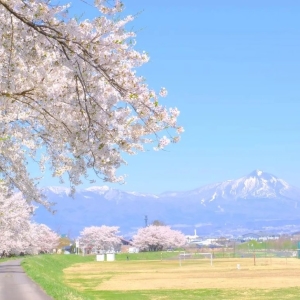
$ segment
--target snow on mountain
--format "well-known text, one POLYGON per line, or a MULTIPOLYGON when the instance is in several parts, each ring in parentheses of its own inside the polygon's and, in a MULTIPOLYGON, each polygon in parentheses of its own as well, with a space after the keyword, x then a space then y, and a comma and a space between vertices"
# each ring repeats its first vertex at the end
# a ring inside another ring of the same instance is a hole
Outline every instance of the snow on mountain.
MULTIPOLYGON (((85 189, 77 189, 75 195, 91 193, 93 194, 102 195, 107 199, 121 198, 133 196, 136 197, 144 197, 159 198, 159 196, 152 194, 143 193, 132 191, 128 191, 130 192, 109 188, 108 186, 104 185, 102 186, 92 186, 85 189)), ((50 192, 55 194, 59 196, 66 195, 68 196, 70 193, 70 189, 68 188, 56 186, 50 186, 43 189, 44 192, 48 193, 50 192)), ((86 195, 82 197, 89 198, 93 197, 92 196, 88 196, 86 195)))
MULTIPOLYGON (((107 195, 109 199, 115 196, 122 197, 125 195, 136 197, 165 198, 178 198, 189 196, 198 195, 201 199, 201 203, 210 202, 220 198, 229 200, 260 198, 289 198, 300 197, 300 189, 291 186, 285 181, 271 174, 259 170, 255 170, 248 175, 235 180, 229 180, 222 182, 203 186, 203 187, 191 191, 175 192, 166 192, 159 195, 142 193, 131 191, 133 192, 127 192, 110 188, 107 186, 92 186, 82 190, 78 190, 77 193, 84 193, 88 192, 103 195, 107 195)), ((61 194, 68 195, 71 189, 63 187, 51 186, 44 189, 48 190, 57 195, 61 194)))
POLYGON ((158 198, 160 197, 154 194, 150 194, 142 193, 133 191, 131 192, 126 192, 129 194, 140 197, 147 197, 158 198))
POLYGON ((51 217, 47 212, 41 213, 39 208, 36 213, 36 220, 46 224, 54 229, 59 228, 65 228, 64 232, 71 230, 78 232, 86 226, 98 225, 119 226, 122 233, 131 232, 144 225, 144 219, 146 214, 150 223, 154 220, 160 220, 171 226, 175 224, 182 224, 182 230, 187 232, 188 228, 193 228, 198 224, 213 224, 201 227, 202 232, 212 233, 217 230, 223 232, 230 232, 246 225, 250 230, 257 227, 270 226, 276 228, 288 228, 298 223, 300 229, 300 189, 290 186, 287 182, 261 170, 255 170, 249 174, 236 180, 230 180, 205 186, 191 191, 179 192, 169 192, 158 195, 132 192, 126 192, 104 186, 95 186, 75 192, 74 198, 68 197, 69 189, 61 187, 50 187, 45 190, 49 200, 57 203, 55 207, 57 211, 56 215, 51 217))
POLYGON ((70 188, 63 187, 59 186, 50 186, 48 187, 43 189, 43 192, 49 192, 49 191, 54 194, 59 195, 67 195, 67 197, 70 193, 70 188))
POLYGON ((104 185, 105 186, 93 186, 85 189, 82 191, 87 191, 96 193, 101 194, 103 194, 110 190, 110 188, 109 187, 104 185))
POLYGON ((248 175, 235 180, 228 180, 223 182, 205 186, 198 189, 186 192, 162 194, 169 197, 172 196, 181 197, 184 195, 189 196, 198 195, 202 204, 220 199, 230 200, 245 199, 266 198, 270 199, 275 198, 298 198, 300 201, 300 190, 291 186, 285 181, 271 174, 259 170, 255 170, 248 175))

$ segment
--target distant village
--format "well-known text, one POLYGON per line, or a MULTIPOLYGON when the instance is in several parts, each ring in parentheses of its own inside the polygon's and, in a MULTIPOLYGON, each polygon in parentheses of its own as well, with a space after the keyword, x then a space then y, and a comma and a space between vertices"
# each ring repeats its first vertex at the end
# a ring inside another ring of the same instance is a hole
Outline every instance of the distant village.
POLYGON ((186 235, 187 244, 191 245, 195 245, 199 247, 199 248, 204 247, 209 248, 228 247, 234 243, 238 243, 239 244, 251 241, 259 242, 274 241, 290 241, 296 243, 300 240, 300 232, 296 232, 292 234, 278 234, 266 232, 261 231, 256 233, 247 233, 237 237, 230 236, 214 237, 201 237, 197 235, 196 228, 194 231, 194 235, 186 235))
MULTIPOLYGON (((164 250, 171 251, 204 252, 218 253, 223 251, 223 257, 226 251, 231 256, 233 252, 238 256, 248 256, 244 253, 253 253, 253 251, 277 251, 277 256, 300 256, 300 232, 296 232, 292 234, 277 234, 265 232, 246 233, 238 237, 228 236, 222 236, 218 237, 212 236, 198 236, 196 228, 193 235, 185 235, 186 243, 184 247, 180 249, 169 248, 164 250), (281 255, 278 251, 282 251, 281 255)), ((121 238, 121 244, 107 252, 124 253, 136 253, 140 252, 140 249, 134 246, 131 239, 127 239, 121 238)), ((74 252, 74 245, 67 235, 62 235, 61 240, 66 241, 61 243, 59 253, 69 254, 74 252)), ((86 254, 99 253, 96 251, 87 252, 86 254)))

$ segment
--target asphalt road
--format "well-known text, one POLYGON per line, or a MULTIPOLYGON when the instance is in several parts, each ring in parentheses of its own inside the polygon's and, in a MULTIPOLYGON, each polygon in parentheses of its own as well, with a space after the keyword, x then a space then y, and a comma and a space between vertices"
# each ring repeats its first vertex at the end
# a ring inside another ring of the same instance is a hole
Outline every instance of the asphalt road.
POLYGON ((50 296, 46 295, 44 291, 35 283, 27 276, 20 264, 21 260, 13 260, 1 263, 0 264, 0 299, 3 300, 53 300, 50 296))

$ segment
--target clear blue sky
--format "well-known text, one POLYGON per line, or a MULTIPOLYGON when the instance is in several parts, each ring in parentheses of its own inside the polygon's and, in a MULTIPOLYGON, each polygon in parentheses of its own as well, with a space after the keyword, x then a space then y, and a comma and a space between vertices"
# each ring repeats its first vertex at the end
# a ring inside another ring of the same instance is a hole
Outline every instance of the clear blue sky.
MULTIPOLYGON (((160 152, 150 151, 127 158, 128 166, 120 168, 119 174, 127 174, 127 185, 109 184, 109 186, 123 190, 156 193, 171 191, 189 190, 211 183, 238 178, 249 173, 256 168, 273 174, 300 188, 300 24, 300 1, 254 0, 250 1, 210 0, 173 1, 163 0, 124 0, 126 14, 134 14, 141 12, 132 24, 133 29, 137 32, 137 49, 147 51, 151 57, 150 62, 139 70, 139 74, 145 76, 149 85, 157 90, 165 86, 169 93, 165 101, 166 106, 177 106, 181 112, 179 122, 185 129, 181 142, 160 152)), ((86 7, 79 0, 74 1, 74 13, 84 12, 87 19, 91 16, 86 7)), ((47 175, 40 185, 57 185, 57 181, 53 180, 47 175)), ((87 181, 81 188, 89 186, 87 181)), ((104 185, 99 180, 96 185, 104 185)))

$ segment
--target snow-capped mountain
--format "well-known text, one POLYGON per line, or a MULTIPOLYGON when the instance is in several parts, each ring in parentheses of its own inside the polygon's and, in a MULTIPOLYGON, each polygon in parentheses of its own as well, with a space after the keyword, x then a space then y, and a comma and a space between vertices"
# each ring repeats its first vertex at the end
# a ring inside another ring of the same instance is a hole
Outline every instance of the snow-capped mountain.
POLYGON ((69 195, 70 193, 70 189, 65 187, 55 186, 51 186, 45 189, 42 190, 46 192, 46 193, 48 192, 52 192, 53 194, 62 195, 69 195))
POLYGON ((86 226, 106 224, 110 226, 115 225, 120 226, 121 232, 129 233, 144 225, 144 219, 147 214, 149 222, 157 219, 182 230, 188 232, 195 227, 200 227, 203 232, 209 233, 231 231, 242 227, 250 230, 254 228, 273 227, 279 230, 287 226, 300 226, 300 189, 293 186, 271 174, 266 173, 259 170, 255 170, 249 174, 236 180, 231 180, 202 187, 191 191, 181 192, 171 192, 155 195, 121 191, 104 186, 96 186, 77 191, 74 198, 68 197, 69 189, 58 187, 49 187, 43 191, 51 202, 57 202, 55 207, 57 211, 56 215, 52 216, 42 208, 37 209, 36 220, 45 223, 54 229, 66 232, 70 230, 76 234, 86 226))
POLYGON ((287 198, 299 197, 300 193, 300 189, 291 186, 285 181, 271 174, 259 170, 255 170, 249 174, 236 180, 229 180, 219 183, 204 186, 195 190, 183 192, 170 192, 161 194, 161 196, 168 197, 177 197, 197 195, 203 196, 202 200, 210 202, 217 198, 221 198, 231 200, 257 198, 272 198, 289 197, 287 198))
POLYGON ((214 201, 215 199, 220 198, 228 200, 260 198, 281 198, 300 199, 300 190, 290 185, 285 181, 271 174, 259 170, 255 170, 248 175, 236 180, 228 180, 224 182, 208 185, 190 192, 193 194, 198 194, 203 196, 201 200, 202 203, 214 201))

